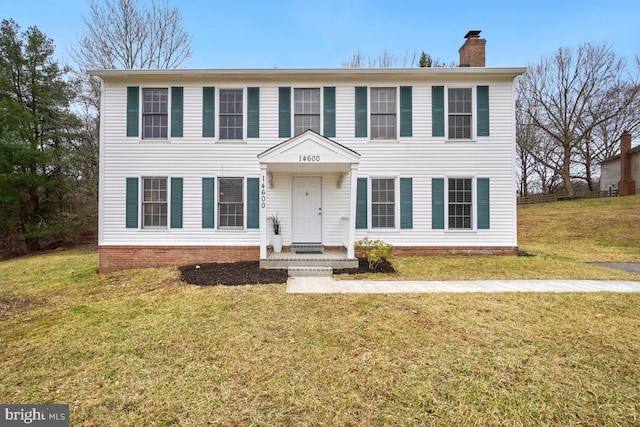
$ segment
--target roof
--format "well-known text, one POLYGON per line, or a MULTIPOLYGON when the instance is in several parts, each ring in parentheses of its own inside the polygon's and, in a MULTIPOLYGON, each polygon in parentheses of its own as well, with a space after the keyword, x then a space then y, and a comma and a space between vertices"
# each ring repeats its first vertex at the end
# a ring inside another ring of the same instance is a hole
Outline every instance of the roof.
MULTIPOLYGON (((620 154, 617 154, 617 155, 609 157, 601 161, 600 164, 618 160, 620 158, 620 154)), ((634 147, 629 150, 629 154, 634 155, 632 154, 640 153, 640 145, 634 147)))
POLYGON ((418 80, 430 77, 441 78, 445 76, 463 78, 493 78, 512 79, 526 71, 525 67, 516 67, 512 68, 502 67, 491 68, 485 67, 430 67, 417 68, 363 68, 287 69, 185 69, 126 70, 104 69, 88 70, 88 74, 99 77, 105 80, 130 80, 135 79, 158 80, 167 78, 185 80, 200 80, 210 78, 222 78, 231 80, 278 81, 302 79, 307 80, 325 80, 329 77, 336 80, 347 81, 356 81, 364 79, 391 79, 418 80))

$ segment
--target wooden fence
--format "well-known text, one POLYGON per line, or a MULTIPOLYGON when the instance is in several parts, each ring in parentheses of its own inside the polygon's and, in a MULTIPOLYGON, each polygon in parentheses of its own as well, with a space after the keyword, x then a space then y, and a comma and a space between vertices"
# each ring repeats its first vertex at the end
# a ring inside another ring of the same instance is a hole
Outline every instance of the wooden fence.
POLYGON ((586 199, 590 198, 609 197, 618 197, 618 190, 607 190, 609 191, 587 192, 581 192, 577 193, 573 196, 568 196, 565 194, 539 194, 527 196, 518 196, 517 201, 518 206, 519 205, 541 203, 552 202, 566 200, 586 199))

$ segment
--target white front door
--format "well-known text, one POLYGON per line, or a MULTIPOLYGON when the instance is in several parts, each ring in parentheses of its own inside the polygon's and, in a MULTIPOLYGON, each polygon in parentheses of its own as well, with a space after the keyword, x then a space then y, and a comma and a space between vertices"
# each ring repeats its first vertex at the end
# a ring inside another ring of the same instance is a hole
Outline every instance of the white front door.
POLYGON ((293 189, 292 194, 292 243, 322 243, 322 177, 293 177, 292 185, 293 189))

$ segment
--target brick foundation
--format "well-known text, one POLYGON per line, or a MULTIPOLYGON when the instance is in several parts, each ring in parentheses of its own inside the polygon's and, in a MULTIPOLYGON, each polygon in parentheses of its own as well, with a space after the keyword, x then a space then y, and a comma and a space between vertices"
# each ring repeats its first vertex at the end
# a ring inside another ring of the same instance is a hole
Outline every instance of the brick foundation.
MULTIPOLYGON (((98 269, 100 273, 107 273, 122 270, 138 268, 177 266, 200 263, 246 261, 259 261, 259 246, 98 246, 99 260, 98 269)), ((393 246, 391 253, 398 256, 437 255, 498 255, 513 256, 518 254, 518 247, 467 247, 463 246, 453 247, 405 246, 393 246)))
POLYGON ((246 261, 259 261, 259 246, 253 246, 99 246, 98 251, 99 258, 98 263, 98 272, 103 273, 136 268, 177 266, 200 263, 246 261))

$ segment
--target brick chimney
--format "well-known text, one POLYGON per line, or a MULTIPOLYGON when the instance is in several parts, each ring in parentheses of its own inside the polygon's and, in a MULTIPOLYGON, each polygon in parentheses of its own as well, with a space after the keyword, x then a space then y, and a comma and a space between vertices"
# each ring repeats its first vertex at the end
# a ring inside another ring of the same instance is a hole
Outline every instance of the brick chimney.
POLYGON ((618 191, 620 196, 633 195, 635 194, 635 182, 633 179, 631 171, 631 157, 629 154, 631 147, 631 135, 628 131, 624 131, 620 138, 621 153, 620 154, 620 172, 621 179, 618 184, 618 191))
POLYGON ((486 39, 479 38, 480 30, 470 30, 464 37, 466 40, 464 44, 459 48, 460 62, 459 67, 485 67, 485 51, 486 39))

